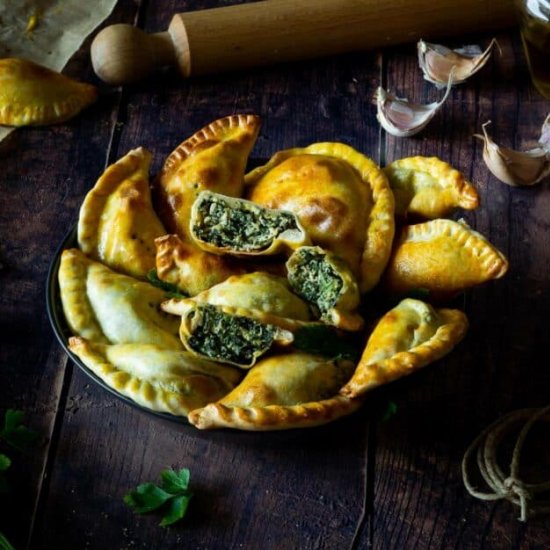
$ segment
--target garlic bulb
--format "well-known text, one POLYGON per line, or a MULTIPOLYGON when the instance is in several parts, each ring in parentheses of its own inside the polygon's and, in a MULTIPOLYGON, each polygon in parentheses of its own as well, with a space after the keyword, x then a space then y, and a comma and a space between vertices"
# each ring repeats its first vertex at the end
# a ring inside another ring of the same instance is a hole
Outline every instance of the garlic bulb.
POLYGON ((484 140, 483 158, 490 172, 501 181, 511 186, 531 186, 537 184, 550 174, 550 114, 542 125, 541 137, 539 141, 540 146, 523 152, 507 148, 500 147, 488 136, 486 127, 491 123, 488 121, 482 125, 483 135, 475 134, 474 137, 484 140))
POLYGON ((458 49, 452 50, 442 45, 427 43, 422 40, 418 42, 417 47, 419 64, 424 74, 424 78, 438 87, 443 88, 448 81, 451 71, 454 70, 453 77, 453 85, 461 83, 478 71, 485 65, 489 58, 493 48, 498 43, 494 38, 484 52, 476 45, 465 46, 458 49))
POLYGON ((452 84, 452 72, 448 78, 447 89, 443 97, 440 101, 425 105, 413 103, 404 98, 400 98, 380 87, 376 91, 377 117, 379 122, 386 131, 392 135, 398 137, 409 137, 421 131, 432 119, 448 97, 452 84))

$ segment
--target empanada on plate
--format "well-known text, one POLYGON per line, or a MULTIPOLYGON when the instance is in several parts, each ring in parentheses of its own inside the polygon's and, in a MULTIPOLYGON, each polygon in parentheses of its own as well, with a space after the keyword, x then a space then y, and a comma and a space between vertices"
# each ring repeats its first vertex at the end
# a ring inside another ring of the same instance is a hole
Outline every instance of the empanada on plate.
POLYGON ((397 241, 382 281, 385 291, 395 295, 405 295, 410 292, 419 290, 428 291, 429 299, 440 301, 449 298, 466 289, 492 279, 498 279, 507 272, 508 264, 507 258, 480 234, 470 228, 466 223, 443 219, 439 219, 423 223, 404 227, 397 241))
POLYGON ((444 217, 454 209, 459 207, 469 210, 477 208, 479 201, 478 193, 471 184, 467 182, 462 174, 447 163, 435 157, 427 157, 417 156, 398 160, 390 164, 383 170, 387 177, 395 197, 395 212, 397 216, 405 217, 409 216, 427 219, 434 219, 444 217))
POLYGON ((238 197, 242 195, 244 171, 250 151, 254 145, 260 126, 259 117, 252 115, 232 115, 215 121, 204 127, 182 143, 168 156, 161 170, 156 183, 158 209, 161 219, 172 233, 176 233, 186 241, 191 240, 189 228, 191 208, 200 191, 207 190, 231 196, 238 197))
POLYGON ((155 239, 166 233, 152 206, 148 177, 151 160, 151 154, 142 147, 131 151, 113 165, 109 166, 86 197, 81 207, 78 225, 78 242, 83 252, 116 270, 137 277, 145 278, 149 271, 155 267, 156 252, 155 239))
POLYGON ((319 356, 302 353, 289 353, 263 359, 249 371, 243 380, 234 390, 219 401, 189 413, 189 421, 200 429, 223 427, 247 430, 277 430, 317 426, 334 420, 357 410, 363 402, 359 399, 353 399, 337 394, 339 388, 349 379, 354 367, 353 362, 346 360, 332 360, 319 356))
POLYGON ((420 300, 404 299, 380 320, 371 334, 359 363, 351 379, 341 390, 341 394, 350 397, 356 397, 376 387, 410 374, 449 353, 464 336, 468 327, 467 317, 461 311, 450 309, 436 309, 420 300))
POLYGON ((25 59, 11 58, 0 59, 0 124, 10 126, 43 125, 58 123, 66 121, 94 102, 97 98, 97 90, 94 86, 74 80, 57 72, 25 59))
POLYGON ((376 285, 389 257, 394 233, 394 199, 386 177, 374 162, 349 146, 339 143, 316 143, 304 148, 290 149, 276 153, 266 165, 257 168, 245 176, 247 198, 266 207, 291 211, 296 215, 310 237, 313 243, 342 257, 349 265, 359 282, 360 290, 365 293, 376 285))
POLYGON ((203 190, 194 203, 191 212, 190 231, 194 243, 203 250, 217 254, 228 254, 242 256, 272 255, 309 244, 309 238, 295 215, 290 212, 266 208, 245 199, 235 198, 203 190))
POLYGON ((122 344, 110 345, 91 342, 79 337, 72 337, 69 341, 69 347, 93 373, 100 377, 109 386, 142 406, 152 410, 180 416, 185 416, 192 410, 222 398, 238 384, 243 375, 236 369, 221 365, 192 356, 188 352, 165 349, 155 344, 122 344))
POLYGON ((77 249, 63 250, 58 274, 61 299, 66 320, 73 334, 97 343, 132 343, 155 344, 164 349, 181 350, 183 347, 178 336, 178 319, 162 311, 160 305, 166 298, 166 293, 162 290, 142 281, 114 272, 102 264, 90 259, 77 249))

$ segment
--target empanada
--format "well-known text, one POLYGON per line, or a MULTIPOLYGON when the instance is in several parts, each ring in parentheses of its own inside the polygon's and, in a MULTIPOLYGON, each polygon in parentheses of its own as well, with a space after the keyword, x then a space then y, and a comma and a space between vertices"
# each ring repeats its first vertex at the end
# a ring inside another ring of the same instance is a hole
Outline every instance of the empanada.
POLYGON ((395 214, 402 217, 409 216, 427 219, 432 219, 444 217, 454 209, 459 207, 470 210, 477 208, 479 201, 477 192, 471 184, 467 182, 462 174, 447 163, 435 157, 427 157, 418 156, 401 159, 393 162, 383 170, 387 177, 395 197, 395 214))
POLYGON ((230 197, 204 190, 192 205, 190 228, 192 238, 195 244, 206 251, 218 254, 229 254, 241 256, 262 255, 272 255, 309 244, 309 238, 294 213, 266 208, 248 200, 230 197))
POLYGON ((43 125, 58 123, 66 121, 94 102, 97 98, 97 90, 94 86, 74 80, 57 72, 25 59, 11 58, 0 59, 0 124, 10 126, 43 125))
POLYGON ((468 326, 467 318, 461 311, 449 309, 435 309, 422 301, 411 299, 404 299, 380 320, 371 334, 359 363, 350 381, 341 389, 340 394, 355 398, 376 387, 387 383, 409 374, 449 353, 465 334, 468 326))
POLYGON ((87 195, 81 207, 78 225, 78 242, 83 252, 116 270, 137 277, 144 278, 155 265, 156 254, 155 239, 166 233, 152 206, 148 177, 151 160, 151 154, 142 147, 131 151, 125 156, 106 169, 93 188, 87 195))
POLYGON ((162 311, 160 305, 166 298, 166 293, 162 290, 142 281, 114 272, 102 264, 91 260, 77 249, 63 250, 59 271, 60 294, 66 320, 73 334, 97 343, 130 343, 155 344, 164 349, 180 350, 183 348, 178 335, 178 319, 162 311))
POLYGON ((337 395, 338 389, 346 382, 353 371, 353 362, 345 360, 330 360, 319 356, 302 353, 289 353, 263 359, 249 371, 244 379, 234 390, 219 401, 189 413, 189 421, 200 429, 223 427, 251 430, 276 430, 317 426, 354 412, 363 402, 359 399, 353 400, 341 395, 337 395))
POLYGON ((508 262, 504 255, 499 251, 480 234, 468 227, 465 223, 444 219, 438 219, 423 223, 404 227, 396 241, 394 249, 383 278, 382 284, 386 292, 397 295, 404 295, 411 291, 422 290, 429 291, 429 300, 444 300, 466 289, 489 280, 502 277, 508 269, 508 262))
POLYGON ((79 337, 72 337, 69 341, 70 350, 76 354, 91 371, 99 377, 109 386, 142 406, 155 411, 165 412, 180 416, 186 416, 189 411, 205 405, 221 398, 234 388, 243 375, 236 369, 221 365, 195 357, 184 351, 168 350, 154 344, 123 344, 109 345, 91 342, 79 337))
POLYGON ((339 143, 316 143, 304 148, 296 148, 276 153, 267 164, 256 169, 245 176, 247 198, 266 207, 287 210, 295 213, 311 239, 313 243, 342 257, 349 265, 359 282, 360 290, 365 293, 376 285, 389 257, 394 233, 394 199, 386 177, 374 162, 349 146, 339 143))

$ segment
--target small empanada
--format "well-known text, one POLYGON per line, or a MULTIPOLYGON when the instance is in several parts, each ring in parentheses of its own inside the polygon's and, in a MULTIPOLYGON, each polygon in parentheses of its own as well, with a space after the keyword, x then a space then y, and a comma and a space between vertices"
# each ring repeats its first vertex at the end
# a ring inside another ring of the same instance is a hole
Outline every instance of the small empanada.
POLYGON ((395 214, 402 217, 409 216, 427 219, 432 219, 444 217, 454 209, 459 207, 470 210, 477 208, 479 201, 477 192, 473 186, 467 182, 462 174, 447 163, 435 157, 427 157, 418 156, 401 159, 393 162, 383 170, 387 177, 395 197, 395 214))
POLYGON ((241 372, 231 367, 221 365, 195 357, 184 351, 168 350, 154 344, 123 344, 109 345, 91 342, 79 337, 72 337, 69 341, 70 350, 76 354, 91 371, 99 377, 109 386, 138 404, 152 410, 180 416, 185 416, 192 410, 222 398, 237 385, 242 376, 241 372))
POLYGON ((178 332, 179 323, 178 319, 162 311, 160 305, 166 298, 166 293, 162 290, 142 281, 114 272, 102 264, 90 259, 77 249, 63 250, 58 274, 61 299, 66 320, 73 333, 93 342, 106 343, 130 343, 155 344, 164 349, 182 350, 178 332))
POLYGON ((203 250, 217 254, 228 254, 240 256, 272 255, 309 244, 309 238, 295 215, 290 212, 266 208, 245 199, 235 198, 203 190, 193 204, 191 215, 190 230, 194 243, 203 250))
POLYGON ((0 124, 10 126, 43 125, 58 123, 66 121, 94 102, 97 98, 97 90, 95 86, 77 81, 52 70, 25 59, 11 58, 0 59, 0 124))
POLYGON ((234 390, 219 401, 189 413, 189 421, 200 429, 223 427, 247 430, 277 430, 317 426, 354 412, 363 402, 359 399, 353 399, 337 394, 339 388, 349 379, 354 367, 353 362, 346 360, 331 360, 319 356, 302 353, 290 353, 265 358, 249 371, 243 380, 234 390))
POLYGON ((423 290, 428 291, 430 300, 443 300, 449 298, 466 289, 490 280, 502 277, 508 269, 508 262, 504 255, 499 251, 480 234, 468 227, 465 223, 444 219, 439 219, 404 227, 396 243, 381 284, 386 292, 396 295, 404 295, 411 291, 423 290))
POLYGON ((82 251, 112 268, 132 276, 144 278, 155 265, 156 254, 155 239, 166 233, 152 206, 148 177, 151 160, 151 154, 142 147, 131 151, 113 165, 109 166, 86 197, 81 207, 78 225, 78 241, 82 251))
POLYGON ((467 317, 461 311, 449 309, 435 309, 422 301, 411 299, 404 299, 380 320, 371 334, 359 363, 350 381, 341 389, 340 393, 349 397, 356 397, 376 387, 387 383, 409 374, 449 353, 452 349, 464 336, 468 327, 467 317))
POLYGON ((276 153, 267 164, 256 169, 245 176, 245 182, 248 187, 247 198, 267 207, 291 211, 296 215, 310 237, 313 243, 342 257, 349 265, 359 282, 360 290, 365 293, 376 285, 389 257, 394 233, 394 199, 386 177, 374 162, 349 146, 339 143, 316 143, 304 148, 296 148, 276 153))

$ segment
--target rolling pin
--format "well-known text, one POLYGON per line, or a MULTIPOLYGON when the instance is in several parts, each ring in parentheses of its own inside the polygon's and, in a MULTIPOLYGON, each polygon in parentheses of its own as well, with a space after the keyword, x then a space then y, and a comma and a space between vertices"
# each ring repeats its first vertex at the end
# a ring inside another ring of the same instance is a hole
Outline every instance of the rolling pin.
POLYGON ((425 39, 447 39, 452 36, 501 29, 514 25, 515 19, 513 0, 266 0, 262 1, 174 14, 167 31, 149 35, 130 25, 113 25, 102 30, 95 38, 91 47, 92 64, 97 75, 109 84, 123 84, 137 81, 150 75, 157 69, 166 66, 176 66, 183 77, 208 74, 282 62, 337 54, 357 50, 365 50, 425 39))

